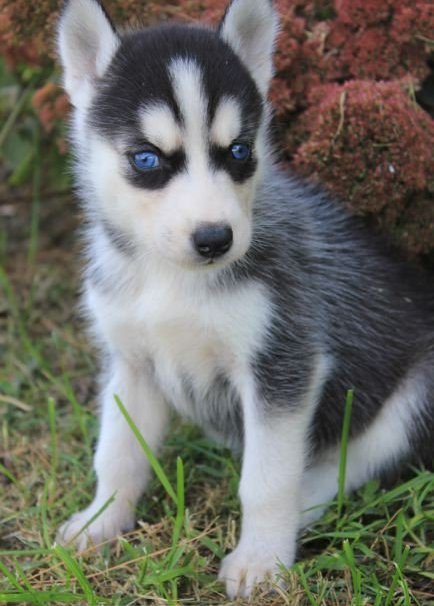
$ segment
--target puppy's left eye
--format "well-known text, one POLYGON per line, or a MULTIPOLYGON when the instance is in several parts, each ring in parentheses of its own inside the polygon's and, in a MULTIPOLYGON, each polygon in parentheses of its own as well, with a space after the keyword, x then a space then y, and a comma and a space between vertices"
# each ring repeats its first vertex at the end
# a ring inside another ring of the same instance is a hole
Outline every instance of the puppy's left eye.
POLYGON ((238 161, 247 161, 251 156, 251 148, 249 145, 242 143, 235 143, 231 146, 230 150, 232 158, 238 161))
POLYGON ((156 152, 150 151, 142 151, 132 155, 132 161, 135 168, 142 172, 149 171, 160 167, 160 156, 156 152))

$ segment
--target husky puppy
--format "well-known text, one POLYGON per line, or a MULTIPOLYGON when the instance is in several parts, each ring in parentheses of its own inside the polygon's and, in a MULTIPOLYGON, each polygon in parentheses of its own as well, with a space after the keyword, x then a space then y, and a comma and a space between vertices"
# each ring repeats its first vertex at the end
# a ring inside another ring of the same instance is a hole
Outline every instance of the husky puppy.
POLYGON ((58 537, 65 543, 73 540, 81 550, 88 541, 101 542, 134 527, 134 509, 149 480, 150 466, 114 401, 117 393, 150 446, 156 451, 164 438, 171 407, 199 424, 211 435, 243 454, 239 493, 244 517, 238 547, 224 559, 220 574, 229 596, 249 595, 254 584, 294 562, 298 530, 322 514, 320 506, 336 496, 341 428, 347 390, 353 387, 355 396, 347 458, 347 491, 405 461, 428 460, 432 454, 434 391, 434 291, 424 276, 392 260, 378 240, 314 188, 297 183, 274 166, 269 140, 270 111, 266 101, 278 20, 270 0, 232 0, 218 30, 176 24, 118 33, 97 0, 68 0, 61 16, 58 41, 65 86, 74 107, 72 130, 76 179, 87 217, 87 269, 85 275, 85 306, 104 361, 101 382, 101 430, 95 456, 97 486, 95 500, 61 527, 58 537), (115 500, 79 534, 81 529, 113 495, 115 500))

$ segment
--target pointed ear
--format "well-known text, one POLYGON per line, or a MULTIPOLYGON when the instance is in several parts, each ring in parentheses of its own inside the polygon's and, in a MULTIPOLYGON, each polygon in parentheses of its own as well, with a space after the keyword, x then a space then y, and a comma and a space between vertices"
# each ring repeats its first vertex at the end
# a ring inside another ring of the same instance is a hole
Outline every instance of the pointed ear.
POLYGON ((266 96, 273 71, 273 65, 272 58, 275 42, 279 27, 278 17, 271 0, 232 0, 220 25, 219 31, 220 35, 232 48, 249 70, 263 96, 266 96))
POLYGON ((96 0, 67 0, 61 16, 58 29, 58 48, 64 72, 64 86, 71 99, 72 104, 77 107, 87 107, 92 97, 95 80, 103 75, 119 45, 119 37, 100 3, 96 0))

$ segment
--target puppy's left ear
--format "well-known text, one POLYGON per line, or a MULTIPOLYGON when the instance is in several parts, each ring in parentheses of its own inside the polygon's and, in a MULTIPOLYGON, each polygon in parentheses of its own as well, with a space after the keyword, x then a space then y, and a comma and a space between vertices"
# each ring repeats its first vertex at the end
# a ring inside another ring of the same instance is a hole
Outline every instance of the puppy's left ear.
POLYGON ((273 6, 272 0, 232 0, 224 16, 219 28, 220 35, 232 48, 249 70, 261 93, 265 98, 273 73, 273 64, 272 57, 277 34, 279 30, 279 22, 277 14, 273 6))
POLYGON ((67 0, 61 15, 58 28, 58 49, 64 72, 64 86, 74 106, 79 108, 88 106, 93 95, 97 79, 102 77, 109 65, 120 43, 119 38, 111 22, 99 0, 67 0))

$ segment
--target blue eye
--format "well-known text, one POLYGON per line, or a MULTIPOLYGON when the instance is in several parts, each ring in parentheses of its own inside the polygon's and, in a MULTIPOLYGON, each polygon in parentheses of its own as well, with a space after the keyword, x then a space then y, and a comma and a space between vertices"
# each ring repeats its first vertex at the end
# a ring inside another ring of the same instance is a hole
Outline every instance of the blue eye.
POLYGON ((251 154, 251 149, 249 145, 241 143, 235 143, 230 147, 231 154, 234 159, 240 161, 245 161, 249 159, 251 154))
POLYGON ((160 165, 160 158, 158 154, 154 152, 150 151, 144 151, 136 153, 132 156, 132 160, 134 165, 138 170, 142 171, 146 171, 158 168, 160 165))

